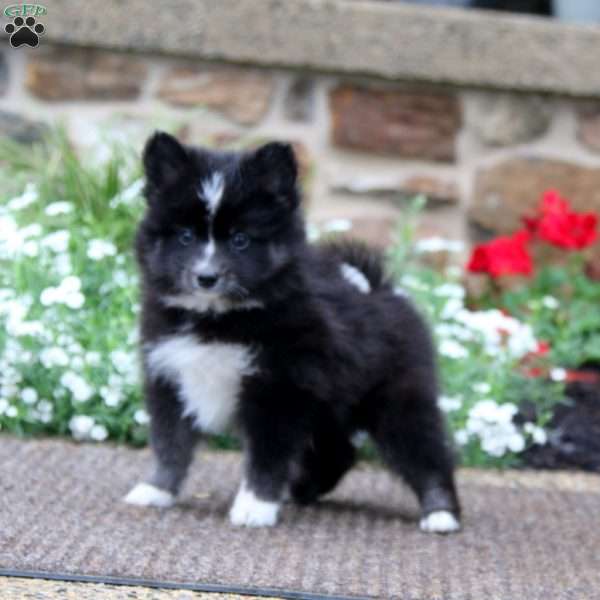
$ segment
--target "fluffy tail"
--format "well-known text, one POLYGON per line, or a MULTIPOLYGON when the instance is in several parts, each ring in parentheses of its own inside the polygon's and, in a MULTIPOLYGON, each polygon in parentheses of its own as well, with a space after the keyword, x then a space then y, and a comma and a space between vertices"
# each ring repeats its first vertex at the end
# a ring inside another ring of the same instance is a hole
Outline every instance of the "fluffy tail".
POLYGON ((329 257, 342 264, 347 264, 359 271, 368 280, 371 290, 375 290, 384 287, 389 283, 385 273, 383 256, 381 252, 359 241, 342 239, 322 242, 320 245, 324 253, 329 257))

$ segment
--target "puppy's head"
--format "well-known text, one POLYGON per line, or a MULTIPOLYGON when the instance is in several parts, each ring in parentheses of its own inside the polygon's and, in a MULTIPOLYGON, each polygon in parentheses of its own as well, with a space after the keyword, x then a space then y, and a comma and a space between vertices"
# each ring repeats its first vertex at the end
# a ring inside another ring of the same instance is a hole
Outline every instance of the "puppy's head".
POLYGON ((167 133, 156 133, 147 143, 143 157, 146 180, 147 212, 138 232, 137 243, 138 257, 149 292, 159 294, 166 303, 197 310, 225 310, 236 307, 248 307, 260 305, 269 284, 289 265, 304 242, 304 228, 299 209, 299 195, 297 189, 297 166, 292 149, 288 144, 271 143, 247 153, 219 153, 183 145, 167 133))

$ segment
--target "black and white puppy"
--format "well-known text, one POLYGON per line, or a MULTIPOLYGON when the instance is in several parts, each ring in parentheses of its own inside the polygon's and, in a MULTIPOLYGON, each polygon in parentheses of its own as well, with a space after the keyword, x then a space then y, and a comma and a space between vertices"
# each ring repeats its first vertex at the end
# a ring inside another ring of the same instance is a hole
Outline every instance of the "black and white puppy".
POLYGON ((425 324, 405 297, 396 294, 384 275, 380 256, 358 244, 307 245, 297 186, 297 167, 291 146, 274 142, 247 153, 220 153, 183 145, 166 133, 157 133, 149 140, 144 152, 147 210, 137 232, 136 247, 142 278, 142 311, 141 332, 146 400, 151 420, 151 442, 156 458, 156 470, 147 482, 138 484, 125 498, 130 504, 171 506, 189 467, 198 432, 217 433, 236 425, 245 445, 245 476, 229 515, 234 525, 263 526, 275 525, 282 500, 310 503, 333 488, 355 461, 354 434, 367 431, 387 465, 414 489, 422 506, 421 530, 431 532, 449 532, 459 529, 459 507, 453 479, 453 460, 438 407, 434 353, 425 324))

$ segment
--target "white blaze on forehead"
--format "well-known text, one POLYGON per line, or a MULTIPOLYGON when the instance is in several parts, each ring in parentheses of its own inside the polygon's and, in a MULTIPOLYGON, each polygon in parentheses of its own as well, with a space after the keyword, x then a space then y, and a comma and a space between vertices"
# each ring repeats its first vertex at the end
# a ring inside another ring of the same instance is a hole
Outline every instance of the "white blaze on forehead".
POLYGON ((201 181, 199 189, 201 199, 207 203, 210 214, 215 214, 222 197, 225 183, 223 174, 219 172, 214 172, 208 177, 201 181))
POLYGON ((203 275, 209 273, 214 273, 216 269, 214 265, 214 257, 216 249, 216 246, 213 238, 211 237, 205 247, 202 256, 193 264, 192 271, 197 275, 203 275))

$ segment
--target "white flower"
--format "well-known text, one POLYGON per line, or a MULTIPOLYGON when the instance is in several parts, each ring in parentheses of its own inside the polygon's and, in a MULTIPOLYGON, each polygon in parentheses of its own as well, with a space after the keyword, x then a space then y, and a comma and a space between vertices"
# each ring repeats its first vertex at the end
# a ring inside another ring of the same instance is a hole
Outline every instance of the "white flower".
POLYGON ((90 259, 95 260, 100 260, 108 256, 113 256, 116 254, 117 250, 114 244, 110 242, 104 240, 98 239, 92 239, 88 244, 87 255, 90 259))
POLYGON ((121 401, 121 397, 120 393, 116 389, 103 386, 100 390, 100 394, 103 399, 105 404, 110 407, 115 407, 119 405, 121 401))
POLYGON ((454 434, 454 439, 457 444, 461 446, 463 446, 467 444, 469 440, 469 433, 464 429, 459 429, 461 430, 457 430, 454 434))
POLYGON ((447 320, 452 319, 459 313, 464 310, 464 304, 462 298, 452 298, 452 297, 448 299, 441 312, 441 318, 447 320))
POLYGON ((104 425, 97 424, 92 427, 89 433, 90 440, 99 441, 103 441, 107 439, 108 435, 108 431, 104 425))
POLYGON ((415 243, 414 248, 417 253, 454 252, 458 253, 464 251, 466 245, 460 240, 453 240, 436 236, 425 238, 419 240, 415 243))
POLYGON ((26 336, 38 336, 44 333, 44 327, 42 323, 38 321, 22 321, 17 323, 13 322, 7 322, 6 331, 17 337, 26 336))
POLYGON ((545 296, 542 298, 542 302, 543 306, 551 310, 555 310, 555 309, 559 308, 560 304, 558 300, 555 297, 551 296, 545 296))
POLYGON ((492 423, 498 423, 502 424, 512 422, 513 417, 517 414, 518 410, 517 406, 511 403, 497 404, 494 400, 486 399, 478 402, 472 407, 469 414, 470 418, 479 419, 492 423))
POLYGON ((10 418, 16 418, 18 415, 18 411, 16 407, 12 405, 10 405, 5 411, 5 415, 10 418))
POLYGON ((74 206, 70 203, 65 201, 57 201, 46 206, 44 213, 48 216, 55 216, 72 212, 74 206))
POLYGON ((6 315, 5 329, 12 336, 17 337, 29 335, 34 336, 41 334, 44 329, 42 323, 38 321, 26 321, 25 318, 29 310, 31 304, 29 296, 20 296, 22 297, 3 301, 0 305, 0 314, 6 315))
POLYGON ((126 271, 122 270, 118 270, 113 273, 112 281, 118 286, 123 287, 127 287, 129 283, 129 277, 126 271))
POLYGON ((462 345, 455 341, 451 339, 444 339, 439 346, 439 353, 447 357, 454 359, 458 359, 467 358, 469 354, 468 350, 462 345))
POLYGON ((37 242, 33 240, 29 240, 24 243, 22 247, 22 251, 25 256, 32 257, 37 257, 39 253, 39 246, 37 242))
POLYGON ((81 282, 79 278, 75 276, 71 275, 64 278, 61 283, 59 287, 66 292, 76 292, 80 290, 81 286, 81 282))
POLYGON ((434 289, 434 293, 436 296, 459 299, 463 300, 466 294, 464 287, 458 284, 452 283, 446 283, 441 285, 434 289))
POLYGON ((54 259, 54 269, 59 276, 65 277, 71 273, 72 267, 69 254, 67 253, 63 253, 61 254, 57 254, 54 259))
POLYGON ((7 208, 12 211, 16 211, 25 208, 38 200, 39 196, 36 186, 32 183, 28 183, 22 195, 14 198, 7 202, 7 208))
POLYGON ((85 296, 79 291, 81 287, 81 282, 78 277, 71 275, 64 278, 58 287, 50 287, 43 290, 40 296, 40 302, 45 306, 49 306, 53 304, 62 303, 73 309, 78 309, 85 303, 85 296))
POLYGON ((547 440, 547 433, 543 428, 529 422, 524 424, 523 428, 525 432, 529 434, 534 442, 535 443, 541 445, 546 444, 547 440))
POLYGON ((538 343, 530 326, 521 322, 514 318, 506 315, 496 309, 481 311, 470 311, 465 309, 454 314, 454 319, 475 332, 481 337, 486 353, 492 356, 497 356, 506 351, 513 358, 518 359, 537 349, 538 343), (506 337, 506 343, 503 342, 506 337))
POLYGON ((69 362, 69 358, 66 352, 61 347, 54 347, 46 348, 40 352, 40 361, 45 368, 51 368, 55 366, 67 366, 69 362))
POLYGON ((26 251, 31 256, 33 246, 28 244, 29 238, 39 236, 42 230, 40 224, 33 224, 20 229, 14 219, 8 215, 0 215, 0 258, 12 259, 18 254, 26 251))
POLYGON ((39 237, 43 231, 41 225, 36 223, 25 226, 19 232, 24 239, 32 237, 39 237))
POLYGON ((51 416, 52 413, 54 408, 52 404, 48 400, 44 399, 42 399, 38 402, 37 407, 40 412, 49 416, 51 416))
POLYGON ((443 412, 449 412, 457 410, 461 408, 462 404, 462 398, 459 396, 452 397, 441 395, 438 400, 438 405, 443 412))
POLYGON ((559 382, 565 381, 567 376, 567 371, 563 368, 558 367, 556 368, 551 369, 550 373, 550 377, 552 381, 559 382))
POLYGON ((518 329, 509 336, 508 343, 508 350, 513 357, 519 359, 531 352, 536 351, 539 345, 535 337, 531 326, 524 324, 520 324, 520 328, 518 329))
POLYGON ((445 273, 449 278, 454 279, 458 279, 462 277, 463 273, 462 269, 456 265, 450 265, 446 268, 445 273))
POLYGON ((67 371, 61 376, 60 383, 71 392, 75 401, 80 402, 84 402, 90 399, 93 394, 93 390, 89 384, 79 375, 71 371, 67 371))
POLYGON ((4 415, 9 407, 10 406, 8 400, 5 398, 0 398, 0 416, 4 415))
POLYGON ((462 341, 469 341, 474 339, 474 335, 473 332, 459 324, 453 323, 441 323, 435 326, 435 333, 441 338, 455 338, 462 341))
POLYGON ((517 453, 522 452, 525 447, 525 440, 523 436, 518 432, 514 432, 507 440, 507 446, 512 452, 517 453))
POLYGON ((84 361, 80 356, 76 356, 72 359, 71 364, 72 368, 76 370, 82 370, 85 365, 84 361))
POLYGON ((79 292, 69 294, 66 298, 64 303, 71 309, 78 309, 82 307, 85 302, 85 298, 83 294, 79 292))
POLYGON ((95 420, 91 417, 86 415, 74 415, 69 422, 69 427, 74 438, 78 440, 83 440, 87 438, 95 424, 95 420))
POLYGON ((141 196, 144 186, 144 179, 140 178, 131 184, 110 200, 109 205, 111 208, 115 208, 120 205, 130 205, 141 196))
POLYGON ((43 238, 41 242, 42 246, 48 248, 56 253, 62 253, 67 251, 69 243, 70 237, 70 233, 65 230, 61 230, 52 233, 43 238))
POLYGON ((506 444, 504 444, 502 440, 493 436, 489 436, 481 439, 481 447, 484 451, 492 456, 497 457, 503 457, 506 453, 506 444))
POLYGON ((101 354, 98 352, 94 351, 90 351, 85 354, 85 360, 89 366, 96 366, 100 364, 101 360, 101 354))
POLYGON ((349 231, 352 227, 352 223, 349 219, 339 218, 331 219, 325 222, 322 227, 325 232, 329 233, 333 233, 344 232, 349 231))
POLYGON ((526 441, 512 420, 519 409, 512 403, 499 404, 489 398, 475 404, 470 411, 466 425, 466 432, 479 438, 482 450, 494 457, 502 457, 509 451, 516 453, 524 451, 526 441))
POLYGON ((40 301, 43 306, 49 306, 57 302, 58 300, 57 288, 53 287, 49 287, 41 291, 40 297, 40 301))
POLYGON ((410 288, 417 291, 428 291, 429 287, 426 283, 420 280, 416 277, 410 274, 406 274, 401 278, 401 282, 402 286, 410 288))
POLYGON ((28 387, 22 390, 21 394, 21 398, 24 403, 30 405, 35 404, 38 398, 37 392, 34 388, 28 387))
POLYGON ((135 422, 139 424, 140 425, 145 425, 149 423, 150 422, 150 418, 147 412, 143 409, 138 409, 134 414, 133 419, 134 417, 135 422))
POLYGON ((489 383, 485 382, 479 382, 472 385, 472 389, 477 393, 484 395, 489 393, 491 390, 491 386, 489 383))

